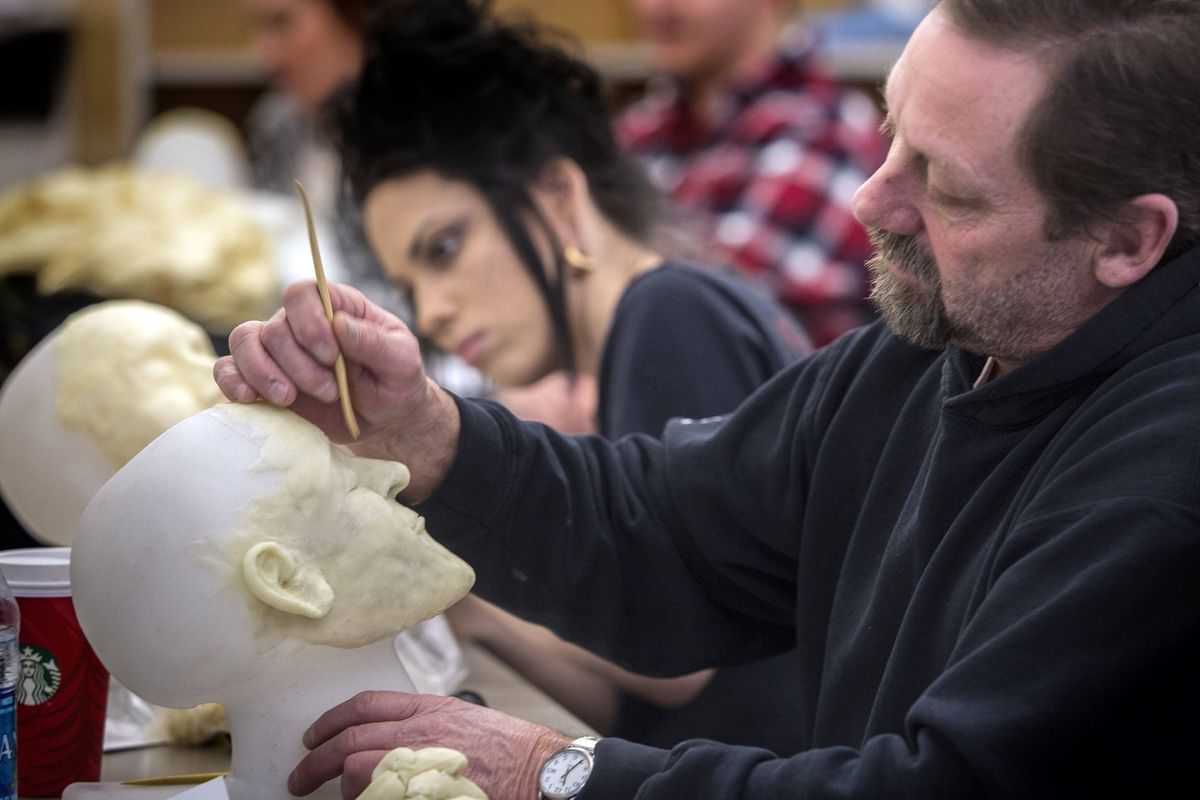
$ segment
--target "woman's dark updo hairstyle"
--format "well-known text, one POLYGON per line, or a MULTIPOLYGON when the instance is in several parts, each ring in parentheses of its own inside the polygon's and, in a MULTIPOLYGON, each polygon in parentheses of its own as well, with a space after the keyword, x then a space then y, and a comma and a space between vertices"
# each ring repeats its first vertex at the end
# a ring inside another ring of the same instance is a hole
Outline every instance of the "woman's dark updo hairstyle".
POLYGON ((534 204, 530 191, 550 164, 563 156, 575 162, 587 177, 590 194, 601 212, 622 232, 644 243, 650 237, 658 211, 658 196, 636 164, 616 144, 599 75, 551 41, 551 34, 530 19, 500 20, 492 15, 489 0, 401 0, 384 4, 375 11, 366 33, 364 63, 359 80, 346 87, 330 102, 332 125, 347 181, 360 204, 379 183, 430 168, 445 179, 466 181, 481 192, 518 256, 541 291, 549 309, 563 367, 573 369, 563 290, 564 268, 557 240, 534 204), (536 223, 550 240, 555 255, 554 264, 542 266, 527 225, 536 223))

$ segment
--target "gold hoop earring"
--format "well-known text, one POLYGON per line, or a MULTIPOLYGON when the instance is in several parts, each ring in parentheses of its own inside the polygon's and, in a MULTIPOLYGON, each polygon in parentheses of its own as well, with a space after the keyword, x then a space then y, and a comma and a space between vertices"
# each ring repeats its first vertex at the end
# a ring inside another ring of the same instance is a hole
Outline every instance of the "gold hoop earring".
POLYGON ((566 263, 577 273, 583 274, 593 272, 596 268, 596 264, 593 258, 575 246, 568 244, 563 247, 562 255, 566 263))

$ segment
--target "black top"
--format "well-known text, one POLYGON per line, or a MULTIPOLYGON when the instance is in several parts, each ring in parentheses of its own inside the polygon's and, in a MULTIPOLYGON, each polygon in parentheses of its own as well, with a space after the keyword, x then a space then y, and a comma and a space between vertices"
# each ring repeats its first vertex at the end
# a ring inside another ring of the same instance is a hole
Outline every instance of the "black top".
POLYGON ((807 338, 785 310, 743 280, 715 269, 668 261, 634 279, 620 298, 604 346, 598 378, 597 424, 601 435, 612 440, 633 432, 659 435, 671 417, 706 417, 728 412, 784 367, 811 351, 807 338))
POLYGON ((799 646, 802 706, 794 721, 807 749, 790 758, 697 740, 664 751, 609 737, 597 747, 595 773, 580 799, 624 798, 1135 797, 1200 796, 1197 657, 1200 652, 1200 250, 1194 250, 1130 288, 1059 345, 1011 373, 974 390, 982 359, 958 350, 926 351, 910 347, 879 323, 852 333, 779 375, 723 421, 670 424, 663 440, 570 438, 518 421, 495 404, 463 401, 460 450, 451 474, 422 510, 432 531, 477 568, 476 592, 637 670, 673 673, 799 646), (549 519, 572 530, 569 549, 535 535, 549 519))
MULTIPOLYGON (((598 380, 599 394, 597 417, 599 433, 612 440, 629 433, 661 433, 669 417, 707 417, 730 411, 777 372, 811 350, 806 337, 782 308, 739 279, 714 269, 669 262, 634 279, 620 299, 605 343, 598 380)), ((693 702, 668 711, 630 694, 621 694, 613 735, 656 746, 670 746, 689 738, 711 738, 730 743, 762 746, 777 752, 793 752, 798 745, 791 720, 798 709, 794 678, 797 655, 793 652, 752 663, 719 670, 693 702)))

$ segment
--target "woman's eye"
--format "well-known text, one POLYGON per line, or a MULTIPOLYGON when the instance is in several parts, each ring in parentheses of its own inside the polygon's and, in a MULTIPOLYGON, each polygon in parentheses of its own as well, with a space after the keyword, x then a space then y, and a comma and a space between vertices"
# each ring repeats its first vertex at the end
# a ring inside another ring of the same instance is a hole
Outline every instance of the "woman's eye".
POLYGON ((453 261, 460 252, 462 243, 462 231, 456 228, 434 237, 427 248, 426 253, 427 260, 434 265, 445 265, 453 261))

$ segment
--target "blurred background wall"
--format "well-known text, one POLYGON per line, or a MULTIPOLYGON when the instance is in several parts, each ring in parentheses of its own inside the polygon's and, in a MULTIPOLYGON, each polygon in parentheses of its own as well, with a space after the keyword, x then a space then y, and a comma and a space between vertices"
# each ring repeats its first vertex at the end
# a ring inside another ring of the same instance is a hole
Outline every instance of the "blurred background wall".
MULTIPOLYGON (((218 111, 239 126, 266 85, 249 49, 250 23, 238 0, 0 0, 0 66, 9 77, 0 102, 0 188, 68 162, 94 164, 125 156, 138 131, 153 115, 185 105, 218 111)), ((635 97, 647 73, 647 58, 626 0, 496 0, 499 9, 526 11, 579 37, 587 55, 609 80, 616 98, 635 97)), ((876 83, 890 61, 885 56, 844 68, 844 79, 868 85, 876 83)), ((802 0, 799 14, 812 15, 851 8, 871 0, 802 0)))

